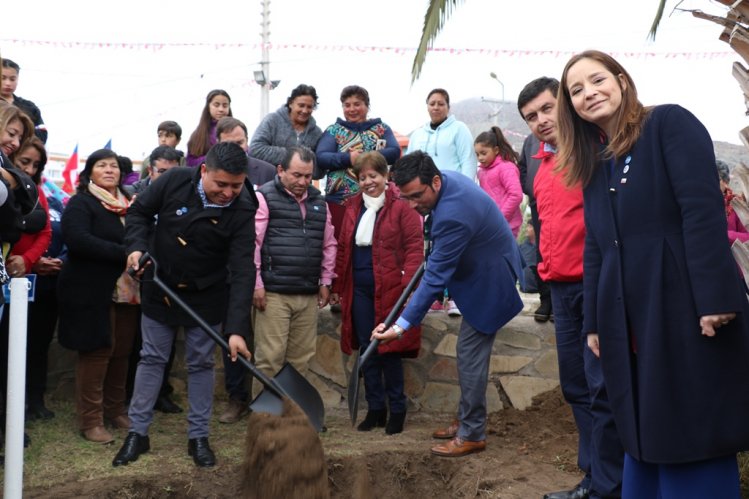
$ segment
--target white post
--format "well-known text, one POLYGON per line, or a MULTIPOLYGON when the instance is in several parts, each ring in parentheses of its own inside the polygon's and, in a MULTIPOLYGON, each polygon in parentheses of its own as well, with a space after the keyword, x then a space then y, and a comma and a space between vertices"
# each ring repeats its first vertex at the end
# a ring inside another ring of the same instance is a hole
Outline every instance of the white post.
POLYGON ((24 278, 13 278, 10 283, 11 298, 10 303, 7 389, 6 406, 4 498, 9 499, 21 498, 23 489, 23 443, 24 425, 26 360, 28 299, 29 279, 24 278))
POLYGON ((271 87, 269 53, 269 38, 270 34, 269 27, 270 21, 269 17, 270 13, 269 5, 271 0, 262 0, 262 8, 261 37, 262 41, 261 60, 261 69, 263 73, 265 81, 261 88, 261 114, 260 119, 264 118, 269 113, 269 94, 271 87))

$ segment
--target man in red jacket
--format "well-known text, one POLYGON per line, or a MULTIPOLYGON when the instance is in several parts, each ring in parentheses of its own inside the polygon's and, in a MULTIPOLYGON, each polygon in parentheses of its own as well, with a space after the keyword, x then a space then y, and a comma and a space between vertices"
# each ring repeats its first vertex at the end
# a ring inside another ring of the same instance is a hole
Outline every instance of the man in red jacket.
POLYGON ((550 286, 552 305, 554 312, 560 382, 563 394, 572 409, 579 435, 578 464, 586 476, 574 489, 546 494, 544 499, 581 499, 589 497, 620 497, 623 460, 623 453, 610 408, 601 370, 600 361, 587 346, 587 338, 583 331, 583 254, 585 235, 582 188, 567 188, 564 179, 564 172, 556 172, 556 99, 559 83, 556 79, 542 77, 530 82, 521 92, 518 99, 518 109, 534 135, 542 142, 534 158, 542 160, 533 183, 541 229, 539 248, 543 260, 538 265, 538 275, 550 286))

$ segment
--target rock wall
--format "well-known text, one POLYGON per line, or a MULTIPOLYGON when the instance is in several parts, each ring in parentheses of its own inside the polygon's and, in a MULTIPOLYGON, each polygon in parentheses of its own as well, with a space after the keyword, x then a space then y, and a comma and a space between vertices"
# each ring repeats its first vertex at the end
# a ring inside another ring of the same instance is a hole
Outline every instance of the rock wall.
MULTIPOLYGON (((558 368, 553 323, 536 323, 531 314, 538 305, 537 295, 522 295, 526 306, 522 312, 498 332, 493 348, 490 367, 490 381, 487 391, 488 410, 495 413, 508 405, 523 410, 530 405, 533 397, 558 386, 558 368)), ((405 387, 410 411, 455 412, 460 394, 457 378, 456 351, 457 337, 461 319, 450 317, 443 311, 431 311, 423 321, 422 346, 418 359, 404 359, 405 387)), ((339 345, 340 316, 326 308, 319 313, 317 355, 311 360, 309 379, 320 393, 327 408, 345 408, 348 382, 354 359, 341 353, 339 345)), ((76 353, 63 349, 54 341, 50 348, 48 391, 49 397, 73 399, 74 391, 74 369, 76 353)), ((184 395, 186 375, 183 352, 184 344, 180 334, 171 383, 184 395)), ((223 381, 223 366, 217 349, 216 368, 217 372, 215 397, 220 400, 226 399, 223 381)), ((360 391, 359 408, 366 409, 362 387, 360 391)))

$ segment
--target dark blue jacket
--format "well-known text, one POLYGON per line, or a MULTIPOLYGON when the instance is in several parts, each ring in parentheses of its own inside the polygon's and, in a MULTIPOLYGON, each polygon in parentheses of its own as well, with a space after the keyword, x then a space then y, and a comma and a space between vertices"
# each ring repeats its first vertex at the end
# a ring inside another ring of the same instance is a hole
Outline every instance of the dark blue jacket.
POLYGON ((459 172, 441 172, 442 180, 437 202, 432 211, 431 233, 432 251, 428 258, 425 274, 401 316, 413 326, 420 323, 434 301, 448 288, 451 296, 463 314, 463 318, 475 329, 486 334, 493 334, 523 309, 523 305, 514 283, 522 273, 520 254, 515 240, 505 219, 493 201, 476 183, 459 172))
POLYGON ((598 332, 605 381, 620 438, 628 455, 650 463, 681 463, 730 455, 749 447, 749 331, 746 326, 749 309, 729 247, 723 200, 718 184, 712 141, 704 127, 693 115, 679 106, 667 105, 652 109, 632 150, 613 165, 602 162, 583 194, 587 234, 584 261, 584 332, 598 332), (701 336, 700 317, 704 315, 737 312, 737 318, 717 330, 716 337, 701 336))

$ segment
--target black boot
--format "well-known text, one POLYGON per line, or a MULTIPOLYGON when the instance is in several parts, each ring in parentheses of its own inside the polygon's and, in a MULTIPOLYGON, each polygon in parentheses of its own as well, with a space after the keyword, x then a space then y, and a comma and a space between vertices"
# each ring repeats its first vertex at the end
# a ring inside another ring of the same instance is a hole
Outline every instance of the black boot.
POLYGON ((404 412, 402 413, 391 413, 388 419, 385 430, 386 434, 390 435, 400 433, 403 431, 404 421, 405 421, 406 413, 404 412))
POLYGON ((370 431, 376 427, 386 427, 387 411, 383 409, 384 410, 368 410, 367 414, 364 420, 357 427, 357 431, 370 431))

